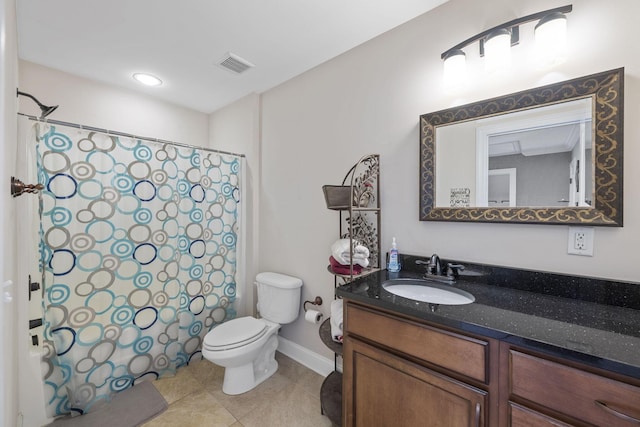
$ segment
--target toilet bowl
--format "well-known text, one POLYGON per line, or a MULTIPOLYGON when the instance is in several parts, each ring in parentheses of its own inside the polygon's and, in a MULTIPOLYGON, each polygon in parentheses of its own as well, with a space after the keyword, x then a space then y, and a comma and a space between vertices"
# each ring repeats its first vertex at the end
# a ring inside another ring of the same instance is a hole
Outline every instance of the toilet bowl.
POLYGON ((278 365, 275 359, 275 352, 278 346, 277 332, 282 324, 291 323, 298 317, 302 282, 300 279, 277 273, 266 272, 256 275, 256 284, 258 288, 258 309, 262 318, 247 316, 234 319, 215 327, 205 337, 202 350, 203 357, 215 364, 224 367, 225 371, 222 390, 225 394, 236 395, 250 391, 277 371, 278 365))

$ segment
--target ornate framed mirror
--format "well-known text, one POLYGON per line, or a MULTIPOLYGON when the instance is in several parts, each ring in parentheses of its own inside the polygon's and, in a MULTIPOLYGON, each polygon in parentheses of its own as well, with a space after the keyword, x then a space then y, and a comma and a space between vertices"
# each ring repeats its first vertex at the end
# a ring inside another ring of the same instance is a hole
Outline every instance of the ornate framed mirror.
POLYGON ((523 223, 604 226, 623 226, 623 118, 624 68, 613 70, 427 114, 420 116, 420 221, 439 221, 523 223))

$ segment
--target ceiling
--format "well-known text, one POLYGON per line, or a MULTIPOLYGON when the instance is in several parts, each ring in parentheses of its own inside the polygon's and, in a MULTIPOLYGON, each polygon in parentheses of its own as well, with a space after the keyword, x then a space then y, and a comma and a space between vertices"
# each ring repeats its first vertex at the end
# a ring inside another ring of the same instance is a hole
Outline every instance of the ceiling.
MULTIPOLYGON (((531 129, 489 137, 489 157, 493 157, 520 154, 524 156, 531 156, 551 154, 567 152, 571 151, 580 140, 580 123, 571 123, 569 124, 562 124, 535 129, 531 129)), ((591 148, 591 132, 585 132, 585 146, 591 148)))
POLYGON ((30 0, 17 2, 19 55, 22 59, 93 80, 146 93, 154 97, 201 112, 210 113, 251 93, 261 93, 426 12, 449 0, 110 0, 30 0), (243 73, 235 74, 216 65, 230 51, 256 66, 243 73), (137 72, 148 72, 160 78, 164 83, 156 88, 143 87, 130 77, 137 72))
POLYGON ((585 149, 589 149, 592 144, 592 132, 588 132, 593 125, 592 120, 592 98, 582 98, 574 100, 487 118, 479 121, 484 124, 479 129, 488 136, 489 145, 488 149, 490 157, 520 154, 524 156, 532 156, 559 153, 571 151, 580 140, 584 127, 585 149))

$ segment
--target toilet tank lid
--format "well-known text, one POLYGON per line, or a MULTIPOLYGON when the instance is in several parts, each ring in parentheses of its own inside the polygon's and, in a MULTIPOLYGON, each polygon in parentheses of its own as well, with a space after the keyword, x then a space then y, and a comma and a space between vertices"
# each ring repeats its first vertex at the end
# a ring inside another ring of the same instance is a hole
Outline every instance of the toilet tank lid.
POLYGON ((303 283, 301 279, 294 277, 278 273, 272 272, 261 272, 256 277, 256 282, 276 287, 283 288, 291 289, 300 288, 303 283))

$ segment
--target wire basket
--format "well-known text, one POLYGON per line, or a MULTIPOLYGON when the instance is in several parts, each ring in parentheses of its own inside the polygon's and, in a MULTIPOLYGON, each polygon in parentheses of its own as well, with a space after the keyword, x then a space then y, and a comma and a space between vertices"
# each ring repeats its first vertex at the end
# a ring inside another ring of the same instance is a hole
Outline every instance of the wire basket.
POLYGON ((331 185, 325 185, 322 187, 326 203, 328 209, 335 210, 344 210, 349 209, 351 202, 351 186, 331 185))

